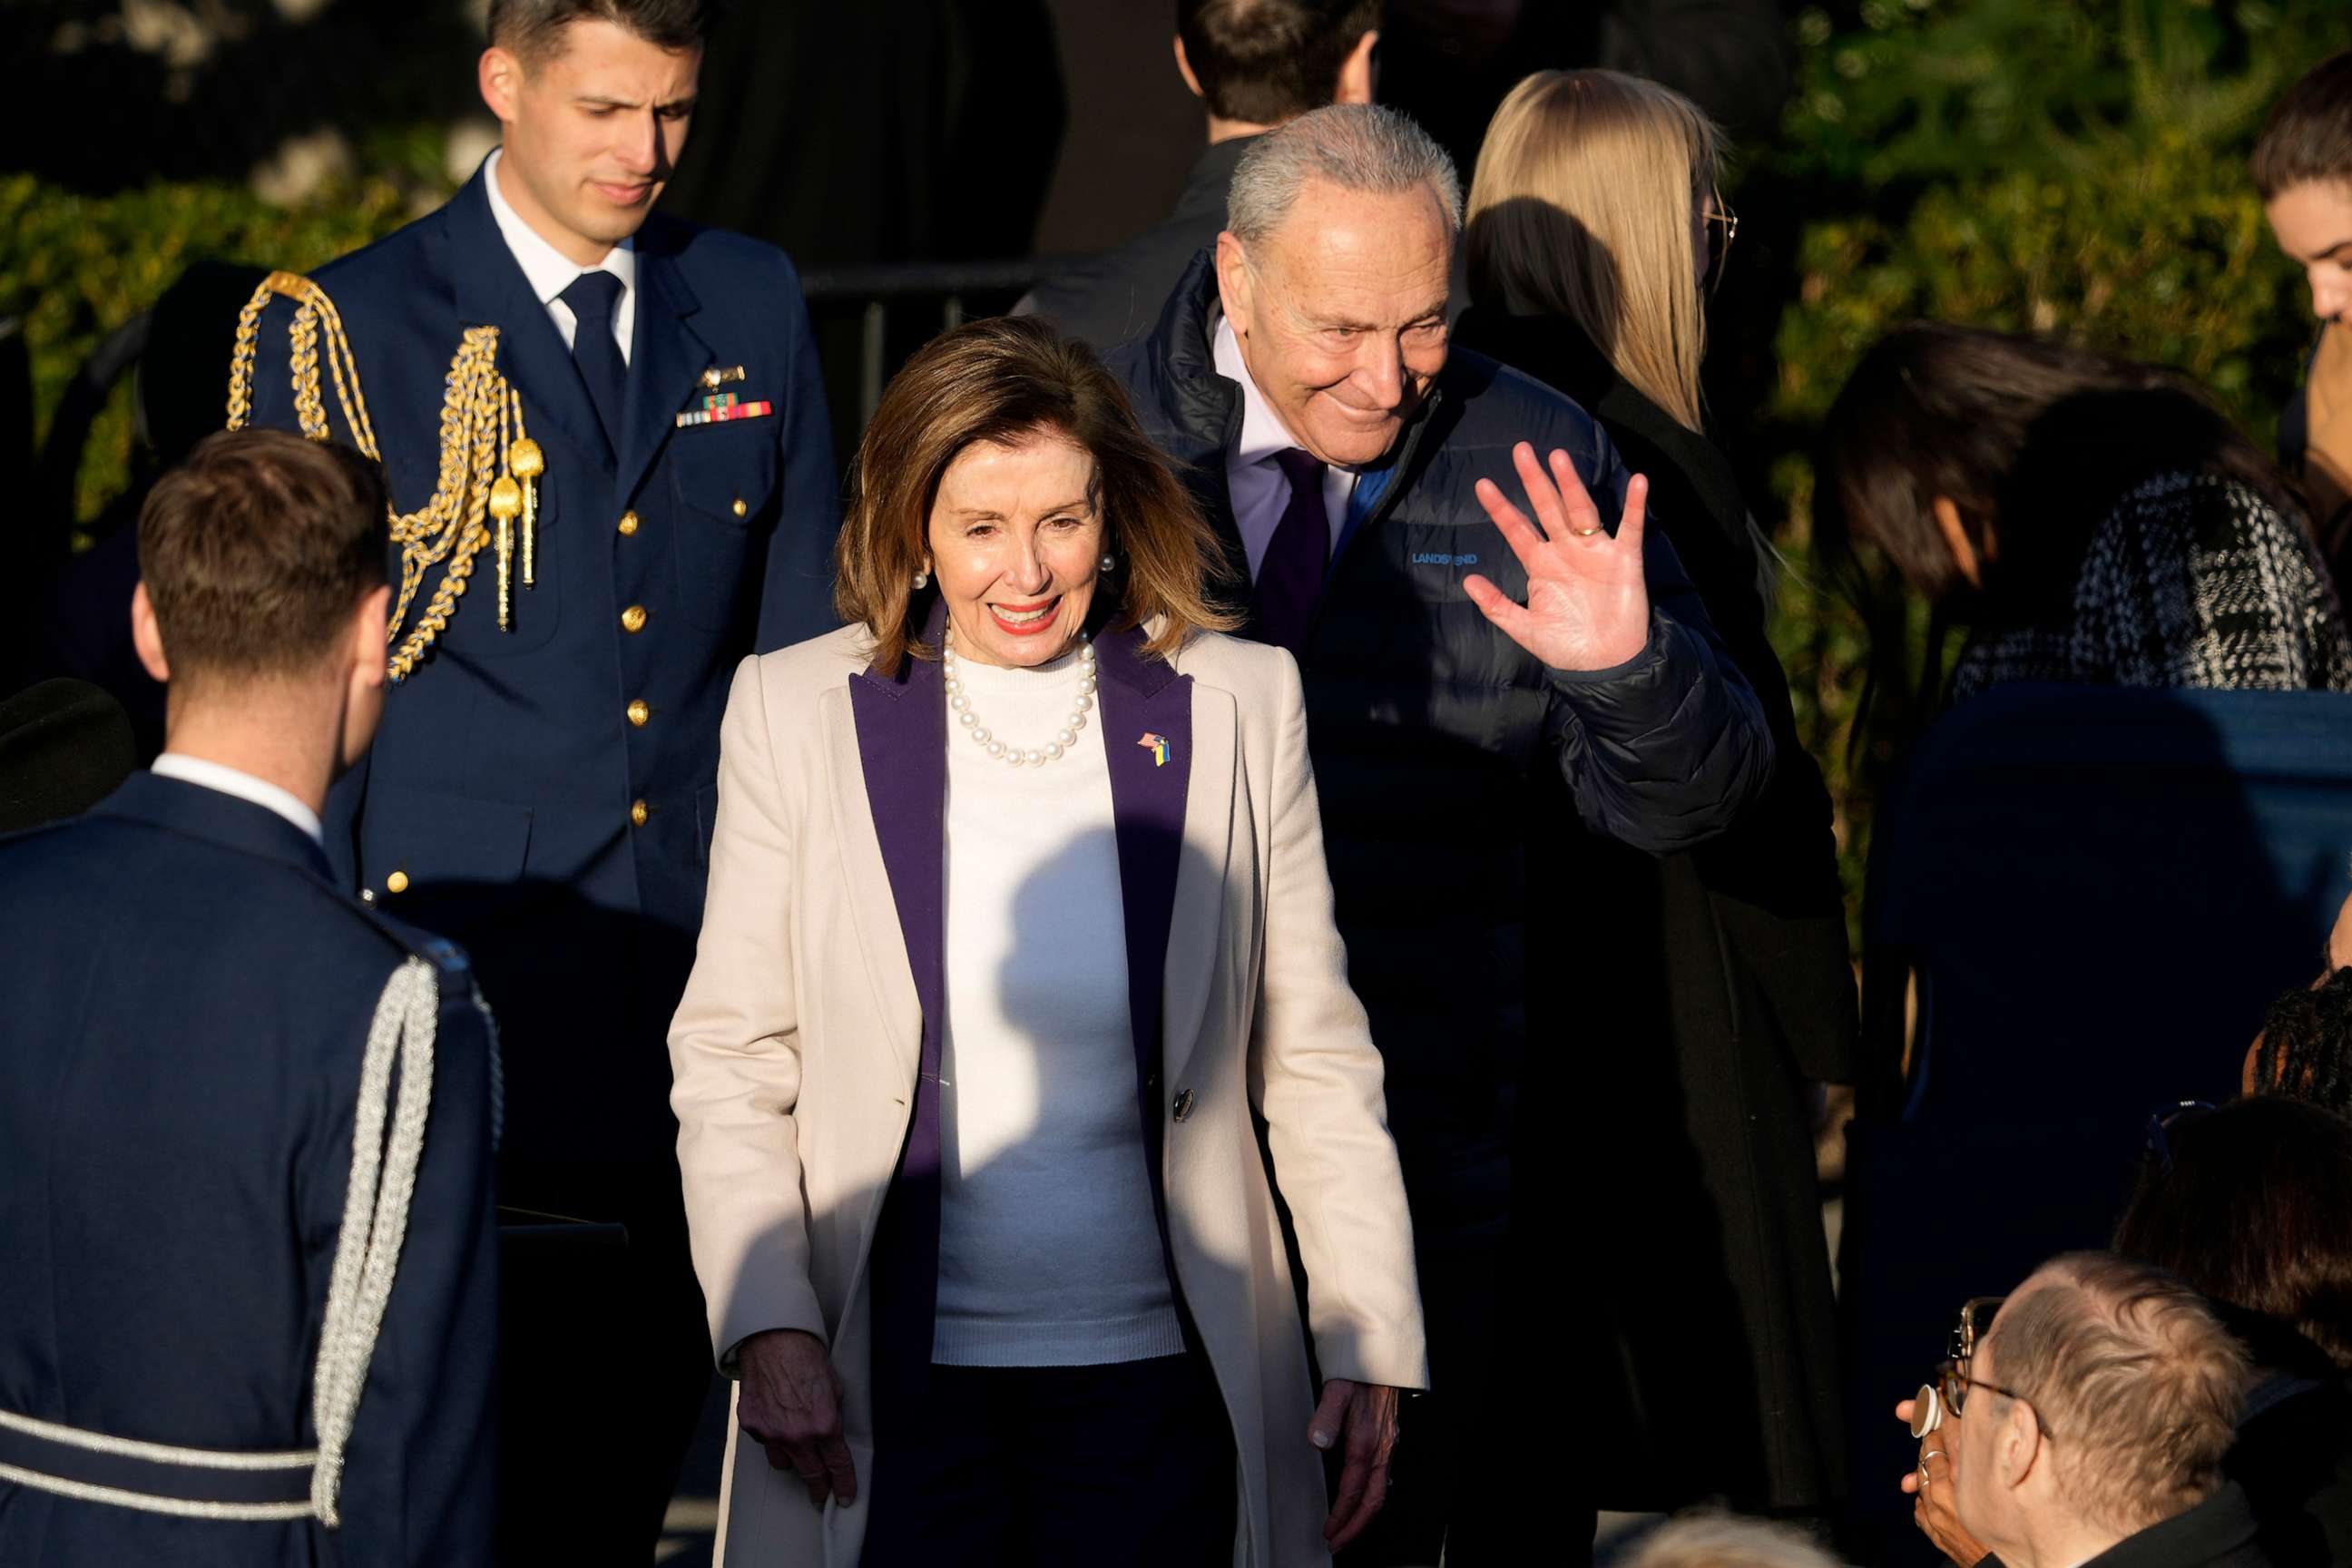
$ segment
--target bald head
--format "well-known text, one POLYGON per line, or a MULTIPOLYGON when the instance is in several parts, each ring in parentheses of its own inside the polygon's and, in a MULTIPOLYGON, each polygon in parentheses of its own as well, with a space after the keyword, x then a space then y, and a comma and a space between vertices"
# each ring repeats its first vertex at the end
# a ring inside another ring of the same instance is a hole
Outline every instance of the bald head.
MULTIPOLYGON (((2164 1271, 2103 1252, 2063 1255, 2042 1267, 2004 1302, 1969 1371, 1982 1386, 1975 1393, 1989 1424, 2007 1417, 2017 1402, 2026 1405, 2055 1472, 2049 1502, 2121 1537, 2192 1508, 2216 1490, 2244 1403, 2250 1366, 2244 1351, 2195 1290, 2164 1271)), ((1972 1500, 2003 1480, 2000 1473, 1971 1475, 1964 1463, 1961 1507, 1965 1522, 1972 1500)), ((1962 1424, 1979 1426, 1979 1405, 1971 1402, 1962 1424)))

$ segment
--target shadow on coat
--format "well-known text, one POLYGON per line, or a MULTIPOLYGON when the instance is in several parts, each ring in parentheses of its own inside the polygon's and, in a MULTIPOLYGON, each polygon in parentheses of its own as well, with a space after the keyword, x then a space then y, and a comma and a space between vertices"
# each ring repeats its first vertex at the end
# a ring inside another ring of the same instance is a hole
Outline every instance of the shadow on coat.
POLYGON ((2352 698, 2325 693, 2127 689, 2017 684, 1964 701, 1928 729, 1888 800, 1874 848, 1865 958, 1865 1058, 1860 1112, 1853 1126, 1842 1279, 1856 1473, 1851 1550, 1864 1562, 1934 1562, 1897 1485, 1918 1449, 1890 1412, 1933 1372, 1964 1299, 2008 1291, 2054 1252, 2105 1245, 2131 1187, 2151 1110, 2189 1098, 2219 1102, 2235 1093, 2242 1058, 2273 997, 2311 978, 2345 889, 2345 850, 2352 842, 2352 698), (1906 1047, 1906 986, 1916 979, 1916 1026, 1906 1047))
MULTIPOLYGON (((1229 1416, 1255 1405, 1267 1413, 1264 1455, 1238 1455, 1240 1477, 1265 1477, 1266 1458, 1288 1445, 1293 1481, 1322 1466, 1306 1436, 1318 1385, 1303 1323, 1293 1317, 1304 1289, 1271 1216, 1237 1216, 1216 1243, 1166 1206, 1160 1181, 1166 1142, 1225 1134, 1245 1152, 1264 1120, 1234 1101, 1255 1091, 1256 1075, 1246 1059, 1212 1060, 1204 1040, 1183 1065, 1181 1080, 1166 1080, 1157 1054, 1119 1049, 1098 1062, 1072 1056, 1066 1043, 1042 1038, 1023 1081, 995 1080, 999 1091, 1032 1096, 1042 1108, 1074 1071, 1106 1071, 1132 1085, 1143 1135, 1136 1182, 1124 1196, 1101 1186, 1087 1189, 1106 1197, 1097 1221, 1138 1220, 1158 1232, 1150 1245, 1176 1280, 1179 1257, 1184 1259, 1176 1303, 1187 1348, 1209 1355, 1229 1416)), ((907 1169, 902 1145, 899 1168, 881 1194, 869 1185, 848 1189, 827 1211, 804 1213, 807 1226, 866 1226, 860 1247, 822 1238, 806 1248, 831 1346, 866 1372, 848 1375, 847 1439, 861 1477, 859 1509, 912 1507, 891 1468, 891 1425, 928 1426, 929 1343, 895 1342, 906 1326, 929 1319, 882 1300, 886 1291, 937 1288, 905 1268, 903 1241, 875 1246, 896 1213, 923 1213, 928 1205, 907 1169)), ((1015 950, 1066 942, 1066 924, 1045 912, 1069 894, 1068 872, 1082 860, 1099 866, 1099 851, 1076 846, 1032 872, 1014 899, 1015 950)), ((1197 1478, 1173 1474, 1123 1513, 1135 1543, 1177 1538, 1209 1503, 1185 1489, 1197 1478)), ((746 1499, 730 1476, 729 1525, 738 1563, 762 1516, 791 1530, 803 1506, 798 1479, 785 1477, 777 1495, 746 1499)), ((999 1163, 1033 1157, 1018 1142, 969 1159, 959 1152, 952 1118, 943 1118, 940 1161, 970 1184, 999 1163)), ((1054 1000, 1033 993, 1040 973, 1024 962, 1006 963, 1007 1002, 1016 1016, 1043 1014, 1054 1000)), ((1247 823, 1236 819, 1233 876, 1257 871, 1247 823)), ((803 1042, 803 1092, 826 1071, 826 1043, 803 1042)), ((1188 847, 1181 850, 1181 881, 1226 876, 1188 847)), ((1204 1471, 1218 1491, 1234 1485, 1236 1465, 1212 1454, 1204 1471)), ((881 1051, 878 1003, 875 1035, 830 1046, 833 1052, 881 1051)), ((1335 1330, 1329 1346, 1344 1356, 1356 1352, 1345 1329, 1335 1330)), ((1279 1176, 1269 1158, 1261 1169, 1270 1201, 1279 1176)), ((711 1315, 722 1321, 757 1321, 732 1305, 711 1315)), ((1121 1432, 1097 1434, 1106 1450, 1126 1446, 1121 1432)), ((764 1464, 760 1455, 731 1453, 734 1465, 764 1464)), ((1135 1411, 1139 1433, 1160 1413, 1135 1411)), ((1273 1561, 1304 1560, 1277 1547, 1273 1561)), ((1324 1501, 1317 1501, 1311 1523, 1319 1529, 1324 1501)), ((1306 1515, 1294 1508, 1286 1515, 1294 1529, 1306 1515)), ((1161 1015, 1184 1005, 1169 996, 1161 1015)), ((1215 1160, 1223 1149, 1185 1158, 1215 1160)), ((1007 1560, 1027 1560, 1016 1544, 1007 1560)), ((1227 998, 1206 1000, 1213 1014, 1227 998)))

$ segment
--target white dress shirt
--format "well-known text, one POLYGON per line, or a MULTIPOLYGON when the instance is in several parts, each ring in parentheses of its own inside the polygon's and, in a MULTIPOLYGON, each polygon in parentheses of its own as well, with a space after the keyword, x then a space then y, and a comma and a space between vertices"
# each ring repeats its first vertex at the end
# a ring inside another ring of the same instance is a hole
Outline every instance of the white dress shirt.
MULTIPOLYGON (((1228 489, 1235 521, 1245 549, 1249 571, 1255 581, 1268 546, 1290 499, 1290 485, 1276 459, 1281 451, 1300 446, 1252 381, 1230 321, 1219 318, 1213 353, 1217 373, 1239 385, 1244 398, 1244 421, 1238 446, 1225 456, 1228 489)), ((1357 476, 1352 469, 1327 466, 1323 482, 1325 509, 1330 534, 1329 549, 1336 552, 1357 476)))
POLYGON ((250 802, 273 812, 323 847, 322 825, 317 813, 289 791, 256 776, 223 764, 182 753, 166 752, 157 757, 150 769, 154 774, 208 788, 250 802))
POLYGON ((537 298, 546 309, 568 351, 573 344, 578 324, 572 310, 560 297, 583 272, 599 269, 611 273, 622 285, 610 326, 625 365, 631 353, 637 267, 633 238, 624 238, 593 268, 579 267, 530 226, 508 202, 500 184, 499 170, 503 149, 492 151, 485 165, 484 177, 492 216, 537 298))
MULTIPOLYGON (((947 747, 944 1024, 940 1073, 941 1189, 933 1362, 997 1367, 1097 1365, 1182 1353, 1184 1338, 1163 1261, 1138 1106, 1123 904, 1106 738, 1100 722, 1087 723, 1063 757, 1041 766, 1013 767, 992 757, 950 721, 940 743, 947 747)), ((1075 654, 1037 668, 1000 668, 964 659, 955 667, 974 711, 1010 743, 1043 746, 1072 711, 1087 670, 1075 654)))

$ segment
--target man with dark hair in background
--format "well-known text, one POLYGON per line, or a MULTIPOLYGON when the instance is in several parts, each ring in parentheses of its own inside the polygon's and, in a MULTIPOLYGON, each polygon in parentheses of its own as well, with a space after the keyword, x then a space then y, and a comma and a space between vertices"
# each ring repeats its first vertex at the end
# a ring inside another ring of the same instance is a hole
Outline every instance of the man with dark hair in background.
POLYGON ((149 494, 138 529, 142 579, 129 605, 139 655, 169 692, 165 752, 86 816, 0 842, 0 986, 11 1013, 0 1065, 0 1562, 91 1568, 134 1563, 203 1568, 331 1561, 361 1568, 440 1568, 492 1562, 497 1279, 490 1170, 498 1098, 494 1040, 461 952, 362 907, 331 874, 320 826, 331 780, 359 762, 384 700, 385 500, 373 463, 274 430, 213 435, 149 494))
POLYGON ((1332 103, 1368 103, 1373 99, 1381 0, 1177 0, 1174 52, 1177 69, 1205 108, 1209 145, 1195 163, 1171 212, 1161 223, 1108 252, 1070 263, 1017 303, 1013 313, 1046 316, 1064 332, 1105 352, 1149 331, 1193 257, 1214 240, 1224 225, 1227 186, 1251 140, 1302 113, 1332 103))
POLYGON ((699 929, 727 679, 740 659, 832 628, 830 553, 839 515, 828 416, 794 268, 777 249, 655 214, 690 124, 712 8, 707 0, 493 0, 478 81, 503 142, 448 205, 307 279, 278 275, 233 366, 232 418, 248 380, 255 419, 382 450, 395 521, 391 693, 372 763, 338 790, 330 845, 361 898, 466 942, 503 1027, 510 1128, 499 1171, 503 1205, 626 1227, 626 1250, 517 1276, 506 1322, 507 1552, 513 1560, 572 1564, 647 1560, 712 1374, 700 1298, 687 1255, 665 1041, 699 929))

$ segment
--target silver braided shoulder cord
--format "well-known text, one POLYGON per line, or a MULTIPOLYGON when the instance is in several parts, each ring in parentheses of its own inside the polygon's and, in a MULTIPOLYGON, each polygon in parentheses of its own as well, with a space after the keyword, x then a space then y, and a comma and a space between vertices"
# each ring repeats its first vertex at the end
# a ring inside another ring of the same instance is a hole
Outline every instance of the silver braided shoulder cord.
POLYGON ((428 962, 412 956, 392 975, 380 999, 366 1042, 354 1125, 352 1163, 330 1285, 314 1379, 313 1415, 320 1449, 311 1486, 311 1510, 329 1529, 340 1526, 337 1501, 347 1444, 390 1294, 422 1154, 431 1095, 439 995, 436 971, 428 962))

